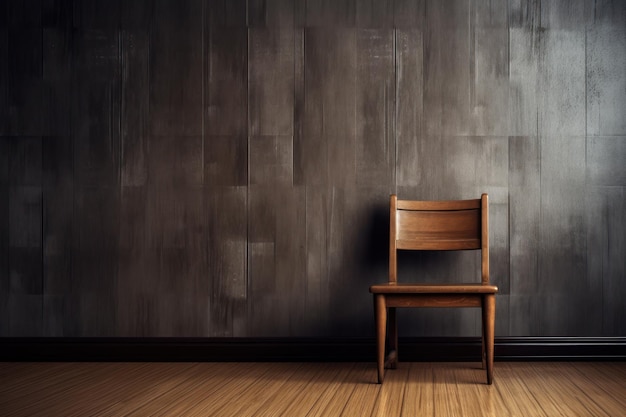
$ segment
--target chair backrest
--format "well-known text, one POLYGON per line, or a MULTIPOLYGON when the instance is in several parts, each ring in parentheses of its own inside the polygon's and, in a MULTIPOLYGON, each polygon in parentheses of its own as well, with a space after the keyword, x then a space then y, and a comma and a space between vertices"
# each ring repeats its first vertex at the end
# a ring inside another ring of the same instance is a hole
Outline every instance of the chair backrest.
POLYGON ((389 282, 397 282, 397 250, 481 250, 481 282, 484 286, 489 284, 489 243, 488 198, 487 194, 482 194, 481 199, 445 201, 426 201, 398 200, 396 195, 390 195, 390 245, 389 282))

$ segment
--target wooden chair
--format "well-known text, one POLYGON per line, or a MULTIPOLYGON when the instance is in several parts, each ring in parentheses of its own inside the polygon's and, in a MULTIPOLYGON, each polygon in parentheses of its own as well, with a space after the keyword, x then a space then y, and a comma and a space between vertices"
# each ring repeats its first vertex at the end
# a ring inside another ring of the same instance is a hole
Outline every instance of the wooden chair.
POLYGON ((480 307, 482 311, 482 360, 487 376, 487 384, 492 384, 494 348, 495 300, 498 287, 489 284, 489 250, 488 195, 483 193, 480 199, 449 201, 420 201, 398 200, 396 195, 390 196, 390 221, 389 278, 388 283, 370 286, 370 291, 373 295, 376 321, 378 382, 383 383, 385 367, 396 368, 398 360, 398 341, 396 315, 396 307, 480 307), (481 250, 481 283, 440 284, 397 283, 397 250, 481 250), (387 318, 389 318, 389 356, 385 356, 387 318))

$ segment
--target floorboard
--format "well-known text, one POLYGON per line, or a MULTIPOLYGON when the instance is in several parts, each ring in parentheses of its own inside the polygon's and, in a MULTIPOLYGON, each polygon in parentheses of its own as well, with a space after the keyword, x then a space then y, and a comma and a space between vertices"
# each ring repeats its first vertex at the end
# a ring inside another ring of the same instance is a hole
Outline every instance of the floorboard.
POLYGON ((383 385, 376 384, 376 371, 374 363, 0 363, 0 414, 7 416, 301 416, 459 416, 609 416, 626 415, 626 362, 498 362, 495 369, 494 384, 489 386, 484 383, 484 372, 477 363, 400 363, 397 370, 388 370, 383 385))

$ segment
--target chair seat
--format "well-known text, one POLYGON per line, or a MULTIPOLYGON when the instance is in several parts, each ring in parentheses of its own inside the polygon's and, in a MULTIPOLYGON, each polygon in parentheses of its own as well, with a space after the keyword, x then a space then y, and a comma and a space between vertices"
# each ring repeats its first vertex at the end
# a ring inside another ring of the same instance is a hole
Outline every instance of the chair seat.
POLYGON ((469 293, 476 294, 494 294, 498 292, 498 287, 493 285, 473 284, 434 284, 412 283, 384 283, 370 286, 370 293, 377 294, 465 294, 469 293))

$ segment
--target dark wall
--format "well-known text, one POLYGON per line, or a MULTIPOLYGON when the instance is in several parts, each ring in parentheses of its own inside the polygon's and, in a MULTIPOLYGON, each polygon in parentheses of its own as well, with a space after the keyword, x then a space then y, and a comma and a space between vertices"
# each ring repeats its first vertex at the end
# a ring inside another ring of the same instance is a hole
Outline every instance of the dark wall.
MULTIPOLYGON (((0 5, 0 336, 373 336, 373 318, 369 284, 386 279, 388 195, 396 191, 402 198, 473 198, 488 191, 491 201, 491 264, 493 280, 501 289, 497 301, 497 336, 626 336, 626 1, 352 0, 232 0, 210 1, 8 0, 0 5)), ((403 313, 403 335, 478 335, 479 322, 476 310, 429 310, 403 313)), ((465 272, 462 261, 478 266, 474 254, 446 254, 407 259, 403 277, 416 272, 436 281, 451 272, 465 272)))

